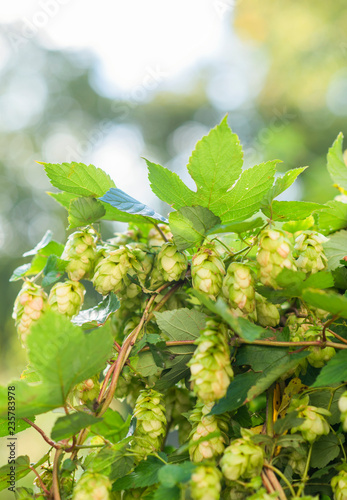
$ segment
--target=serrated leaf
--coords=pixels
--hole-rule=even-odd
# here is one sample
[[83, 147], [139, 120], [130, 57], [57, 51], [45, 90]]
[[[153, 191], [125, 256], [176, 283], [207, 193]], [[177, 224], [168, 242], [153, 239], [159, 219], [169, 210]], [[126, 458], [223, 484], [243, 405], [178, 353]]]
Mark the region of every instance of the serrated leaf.
[[341, 295], [334, 292], [328, 292], [321, 290], [308, 288], [308, 289], [303, 290], [302, 295], [303, 299], [311, 305], [324, 310], [340, 317], [347, 318], [347, 297]]
[[232, 380], [228, 388], [226, 396], [219, 400], [213, 407], [210, 414], [219, 415], [228, 412], [234, 411], [240, 407], [246, 402], [247, 394], [249, 390], [256, 382], [260, 375], [261, 374], [250, 371], [245, 373], [238, 375]]
[[342, 133], [339, 133], [331, 148], [330, 147], [327, 156], [327, 168], [330, 175], [334, 182], [339, 186], [347, 190], [347, 167], [344, 161], [343, 154], [343, 139], [344, 137]]
[[292, 428], [301, 425], [302, 422], [303, 424], [304, 419], [297, 417], [297, 412], [293, 411], [294, 412], [287, 413], [284, 418], [279, 418], [274, 424], [274, 430], [276, 434], [280, 435]]
[[262, 200], [273, 184], [275, 169], [277, 160], [273, 160], [253, 167], [243, 171], [239, 179], [231, 190], [220, 195], [220, 199], [216, 202], [216, 206], [211, 205], [210, 209], [221, 218], [222, 222], [226, 224], [243, 219], [249, 218], [260, 209]]
[[160, 199], [176, 209], [186, 206], [189, 206], [193, 204], [195, 193], [189, 189], [179, 177], [177, 174], [160, 165], [151, 162], [145, 159], [148, 167], [148, 176], [153, 193]]
[[60, 192], [56, 193], [50, 192], [46, 193], [50, 196], [62, 206], [68, 210], [70, 206], [71, 200], [75, 200], [79, 197], [75, 194], [66, 192]]
[[[0, 437], [10, 436], [9, 435], [9, 430], [13, 433], [13, 426], [9, 429], [8, 424], [9, 426], [9, 422], [7, 418], [0, 418]], [[18, 433], [23, 431], [30, 427], [28, 423], [21, 419], [16, 418], [14, 434], [18, 434]], [[29, 419], [33, 422], [35, 421], [35, 417], [33, 416]]]
[[16, 281], [22, 278], [30, 273], [31, 265], [32, 267], [31, 263], [27, 263], [16, 268], [13, 272], [9, 280], [11, 282]]
[[[280, 437], [277, 441], [277, 445], [284, 448], [288, 447], [295, 448], [301, 450], [302, 450], [304, 444], [304, 440], [302, 436], [299, 434], [288, 434]], [[296, 420], [298, 424], [302, 423], [304, 419], [296, 419]]]
[[[161, 215], [157, 213], [151, 208], [128, 195], [128, 194], [119, 189], [115, 188], [110, 188], [105, 194], [104, 196], [100, 197], [100, 200], [107, 204], [108, 204], [115, 208], [119, 211], [128, 214], [131, 216], [141, 216], [145, 222], [147, 220], [154, 221], [159, 221], [167, 223], [167, 219]], [[131, 217], [129, 221], [133, 220]]]
[[156, 312], [155, 315], [157, 323], [160, 329], [168, 338], [168, 339], [173, 341], [178, 340], [194, 340], [199, 337], [201, 330], [205, 327], [206, 319], [206, 315], [203, 313], [194, 309], [182, 308], [163, 312]]
[[332, 358], [328, 362], [322, 369], [312, 387], [330, 386], [347, 380], [347, 350], [341, 350]]
[[340, 262], [347, 254], [347, 230], [343, 230], [329, 236], [329, 241], [323, 244], [324, 250], [326, 255], [328, 259], [328, 269], [332, 270], [340, 266]]
[[311, 467], [318, 468], [322, 468], [324, 467], [338, 456], [340, 452], [340, 446], [338, 438], [332, 433], [325, 436], [321, 436], [318, 440], [314, 442], [312, 450], [311, 462], [310, 463]]
[[53, 164], [40, 162], [40, 164], [44, 165], [45, 170], [53, 186], [64, 191], [80, 196], [90, 196], [96, 198], [102, 196], [111, 188], [116, 186], [109, 176], [103, 170], [92, 165], [86, 165], [82, 163], [70, 162], [72, 163]]
[[68, 262], [60, 258], [55, 255], [50, 255], [47, 260], [46, 264], [43, 270], [43, 277], [41, 285], [44, 287], [50, 286], [59, 280], [64, 273]]
[[[315, 220], [314, 216], [311, 215], [305, 219], [296, 221], [289, 221], [284, 223], [282, 227], [283, 230], [289, 232], [293, 234], [297, 232], [298, 231], [304, 231], [311, 228], [315, 225]], [[319, 215], [321, 212], [320, 210]]]
[[166, 487], [162, 485], [160, 485], [155, 491], [153, 495], [153, 500], [180, 500], [181, 498], [181, 490], [178, 486], [174, 486], [171, 488]]
[[97, 418], [87, 413], [83, 412], [77, 412], [71, 414], [62, 416], [57, 419], [52, 429], [51, 433], [51, 437], [54, 441], [58, 441], [69, 438], [72, 436], [77, 434], [81, 429], [86, 428], [95, 423], [102, 421], [102, 418]]
[[141, 462], [135, 469], [132, 473], [117, 480], [113, 485], [112, 490], [115, 491], [119, 491], [131, 489], [151, 486], [158, 482], [158, 474], [160, 470], [164, 465], [163, 462], [156, 457], [152, 456], [148, 456], [146, 460]]
[[180, 251], [193, 247], [199, 246], [205, 238], [208, 231], [210, 229], [220, 222], [219, 217], [215, 216], [212, 212], [205, 207], [197, 206], [192, 207], [183, 207], [176, 211], [169, 214], [169, 223], [170, 229], [173, 234], [175, 244]]
[[36, 255], [39, 251], [40, 250], [47, 246], [50, 241], [52, 240], [52, 236], [53, 234], [51, 230], [47, 230], [45, 234], [38, 244], [31, 250], [24, 253], [23, 256], [23, 257]]
[[321, 233], [327, 235], [331, 233], [347, 227], [347, 204], [336, 200], [333, 200], [326, 203], [323, 209], [319, 211], [318, 216], [318, 228]]
[[105, 209], [101, 202], [94, 198], [90, 197], [81, 197], [71, 201], [69, 208], [69, 214], [68, 218], [69, 222], [69, 229], [71, 229], [91, 224], [101, 219], [106, 213]]
[[93, 424], [91, 427], [91, 433], [99, 435], [114, 443], [116, 443], [122, 439], [127, 435], [129, 428], [131, 417], [129, 414], [125, 422], [118, 412], [108, 408], [103, 415], [101, 422]]
[[287, 171], [283, 176], [276, 178], [274, 186], [272, 188], [263, 200], [262, 205], [267, 206], [271, 205], [272, 201], [283, 192], [289, 188], [293, 184], [296, 179], [307, 167], [302, 167]]
[[118, 299], [115, 294], [111, 293], [104, 298], [98, 305], [92, 308], [82, 311], [72, 319], [72, 323], [87, 329], [102, 325], [106, 322], [110, 315], [119, 309], [120, 303]]
[[296, 297], [300, 297], [304, 290], [308, 288], [326, 289], [334, 286], [334, 280], [331, 273], [323, 271], [313, 274], [306, 278], [306, 274], [302, 272], [288, 269], [283, 269], [276, 279], [279, 286], [284, 290], [280, 291], [289, 298]]
[[10, 485], [8, 483], [9, 479], [9, 475], [11, 471], [11, 467], [15, 467], [15, 480], [16, 482], [20, 479], [24, 477], [31, 472], [30, 465], [30, 458], [26, 455], [24, 456], [20, 456], [15, 459], [15, 463], [7, 464], [0, 468], [0, 491], [1, 491], [10, 486], [14, 486], [12, 487], [15, 488], [16, 484]]
[[189, 482], [190, 478], [196, 467], [195, 463], [189, 462], [184, 462], [180, 464], [169, 464], [165, 465], [159, 470], [158, 474], [158, 478], [161, 484], [166, 487], [171, 488], [177, 484]]
[[311, 202], [297, 201], [280, 201], [274, 200], [271, 205], [271, 208], [262, 208], [263, 213], [274, 221], [284, 221], [299, 220], [304, 219], [311, 215], [311, 214], [321, 210], [325, 206], [320, 204]]
[[206, 233], [209, 234], [232, 233], [241, 234], [255, 229], [264, 225], [264, 219], [258, 217], [248, 221], [237, 221], [233, 223], [227, 224], [221, 224], [214, 227]]
[[127, 452], [129, 439], [127, 438], [111, 447], [103, 447], [98, 454], [88, 463], [87, 470], [93, 472], [99, 472], [108, 476], [111, 481], [115, 481], [129, 473], [133, 468], [135, 464], [134, 458]]

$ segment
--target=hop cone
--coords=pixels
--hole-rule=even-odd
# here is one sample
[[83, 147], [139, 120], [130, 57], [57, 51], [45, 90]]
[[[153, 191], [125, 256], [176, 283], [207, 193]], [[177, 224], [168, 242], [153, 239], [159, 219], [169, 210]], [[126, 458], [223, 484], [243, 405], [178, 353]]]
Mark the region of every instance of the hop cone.
[[112, 484], [109, 478], [99, 473], [85, 472], [78, 481], [73, 492], [72, 500], [109, 500], [112, 498], [111, 493]]
[[278, 495], [276, 492], [272, 493], [269, 494], [264, 488], [260, 488], [256, 493], [248, 497], [248, 500], [278, 500]]
[[225, 297], [229, 300], [232, 310], [239, 316], [249, 316], [255, 318], [256, 314], [255, 309], [256, 305], [255, 300], [254, 280], [252, 276], [251, 269], [247, 265], [235, 262], [233, 262], [228, 267], [226, 276], [224, 277], [222, 290]]
[[328, 241], [328, 238], [314, 231], [303, 231], [295, 240], [294, 248], [299, 255], [295, 262], [299, 270], [308, 274], [312, 274], [325, 269], [327, 266], [327, 258], [325, 255], [322, 243]]
[[347, 391], [345, 391], [341, 396], [338, 402], [338, 406], [341, 413], [341, 415], [340, 416], [343, 428], [344, 431], [347, 432]]
[[210, 245], [203, 247], [193, 256], [191, 268], [192, 280], [193, 288], [207, 295], [213, 300], [216, 300], [222, 286], [222, 281], [225, 274], [225, 267], [215, 246], [211, 244]]
[[138, 243], [131, 248], [132, 266], [133, 267], [132, 272], [130, 272], [131, 275], [135, 275], [139, 280], [142, 285], [144, 285], [153, 267], [154, 261], [154, 253], [149, 251], [149, 250], [145, 244]]
[[214, 466], [205, 465], [201, 465], [196, 468], [192, 475], [190, 484], [192, 500], [220, 500], [221, 484], [222, 473]]
[[82, 284], [76, 281], [66, 281], [57, 283], [52, 288], [48, 298], [48, 302], [52, 309], [53, 310], [70, 318], [78, 314], [83, 304], [84, 299], [85, 289]]
[[80, 280], [88, 275], [92, 271], [96, 255], [96, 245], [97, 235], [93, 229], [89, 228], [81, 231], [76, 231], [69, 236], [61, 258], [69, 261], [66, 270], [70, 279], [76, 281]]
[[201, 400], [206, 403], [216, 401], [224, 396], [230, 383], [230, 379], [233, 378], [233, 372], [230, 361], [230, 351], [228, 341], [227, 328], [222, 324], [211, 319], [206, 322], [206, 328], [201, 332], [200, 336], [195, 343], [198, 346], [188, 364], [191, 372], [191, 379], [194, 391]]
[[99, 377], [97, 375], [92, 378], [86, 380], [77, 385], [74, 389], [74, 395], [84, 403], [88, 401], [93, 401], [98, 396], [100, 389]]
[[19, 337], [23, 345], [25, 345], [26, 340], [33, 322], [39, 319], [42, 313], [45, 309], [47, 305], [47, 296], [41, 287], [33, 283], [25, 282], [22, 287], [15, 301], [12, 317], [14, 318]]
[[[328, 347], [322, 348], [319, 346], [312, 346], [307, 349], [311, 352], [307, 358], [306, 358], [310, 365], [316, 368], [321, 368], [337, 353], [333, 347], [326, 346]], [[304, 339], [307, 341], [313, 341], [317, 340], [317, 332], [314, 330], [308, 330], [304, 335]]]
[[302, 449], [300, 447], [300, 451], [298, 451], [294, 449], [289, 456], [288, 465], [292, 468], [293, 472], [299, 474], [299, 475], [303, 475], [305, 468], [307, 459], [306, 454], [307, 453], [303, 453]]
[[295, 269], [292, 256], [292, 252], [290, 242], [285, 237], [283, 233], [279, 231], [270, 229], [267, 229], [261, 232], [259, 243], [259, 249], [257, 255], [257, 260], [259, 267], [260, 281], [265, 285], [277, 289], [279, 288], [276, 282], [276, 278], [283, 268]]
[[264, 458], [264, 454], [262, 448], [255, 444], [248, 438], [240, 438], [233, 441], [225, 450], [220, 463], [224, 477], [229, 480], [235, 481], [241, 478], [248, 479], [260, 475], [263, 466]]
[[325, 417], [327, 416], [331, 416], [331, 413], [326, 409], [308, 405], [309, 399], [310, 398], [306, 397], [301, 400], [293, 399], [290, 407], [288, 411], [296, 410], [298, 418], [305, 419], [299, 426], [291, 428], [291, 433], [301, 432], [302, 435], [305, 440], [311, 443], [315, 441], [320, 435], [328, 435], [330, 431], [329, 425]]
[[[212, 459], [221, 455], [228, 441], [227, 433], [228, 429], [228, 417], [225, 415], [222, 416], [208, 415], [213, 407], [213, 402], [206, 405], [198, 403], [189, 418], [192, 425], [192, 430], [189, 436], [190, 441], [190, 445], [189, 449], [190, 457], [193, 462], [201, 462], [207, 459]], [[195, 442], [208, 435], [217, 431], [221, 432], [220, 435], [201, 442], [195, 445]]]
[[166, 419], [162, 396], [160, 393], [152, 389], [146, 389], [141, 391], [139, 396], [136, 402], [133, 415], [137, 420], [137, 425], [133, 437], [132, 450], [140, 458], [144, 458], [151, 452], [160, 450], [166, 431], [167, 420]]
[[347, 496], [347, 471], [343, 470], [341, 470], [337, 475], [333, 477], [331, 481], [331, 485], [334, 495], [334, 499], [337, 500], [346, 500]]
[[131, 267], [129, 251], [128, 247], [120, 247], [119, 249], [110, 251], [107, 257], [103, 259], [97, 264], [94, 275], [92, 280], [96, 291], [103, 295], [106, 295], [111, 292], [117, 293], [123, 291], [128, 284], [130, 284], [127, 274]]
[[178, 281], [184, 278], [187, 269], [188, 263], [186, 255], [178, 251], [176, 247], [173, 243], [165, 243], [161, 248], [159, 252], [157, 257], [158, 261], [158, 268], [162, 275], [165, 281], [171, 282], [174, 281]]
[[255, 292], [257, 322], [264, 327], [275, 327], [279, 324], [280, 320], [280, 314], [278, 309], [275, 305], [270, 302], [266, 300], [266, 298], [259, 294]]
[[[156, 227], [154, 227], [149, 231], [148, 236], [148, 245], [151, 247], [161, 247], [165, 242], [165, 241], [161, 233], [160, 233]], [[162, 232], [165, 236], [167, 240], [172, 240], [173, 235], [170, 231], [169, 226], [164, 224], [158, 224], [158, 226]]]

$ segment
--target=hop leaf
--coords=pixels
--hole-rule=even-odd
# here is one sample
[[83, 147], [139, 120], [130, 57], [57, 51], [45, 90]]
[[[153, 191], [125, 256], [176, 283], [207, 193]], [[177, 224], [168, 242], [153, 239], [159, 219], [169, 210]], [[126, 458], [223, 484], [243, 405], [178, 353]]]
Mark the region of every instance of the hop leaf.
[[67, 281], [55, 284], [52, 288], [48, 298], [48, 302], [52, 309], [53, 310], [70, 318], [79, 313], [84, 301], [85, 290], [82, 284], [76, 281]]
[[97, 236], [94, 230], [90, 228], [80, 231], [76, 231], [69, 236], [62, 255], [62, 259], [68, 260], [69, 262], [66, 268], [68, 275], [71, 280], [77, 281], [87, 277], [92, 270], [96, 256], [96, 244]]
[[225, 274], [225, 267], [215, 246], [211, 244], [201, 248], [193, 257], [191, 269], [193, 288], [207, 295], [215, 301], [222, 287], [222, 281]]
[[31, 282], [25, 282], [22, 287], [15, 301], [12, 317], [14, 318], [20, 340], [23, 346], [25, 346], [26, 340], [33, 322], [37, 321], [46, 308], [47, 306], [47, 295], [41, 287]]

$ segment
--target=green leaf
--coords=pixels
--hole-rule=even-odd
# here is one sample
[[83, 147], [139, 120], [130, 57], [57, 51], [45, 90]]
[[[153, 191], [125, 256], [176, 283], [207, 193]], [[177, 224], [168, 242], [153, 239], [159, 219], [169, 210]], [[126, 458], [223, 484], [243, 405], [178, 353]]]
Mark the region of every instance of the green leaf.
[[52, 236], [53, 234], [51, 230], [47, 230], [45, 234], [38, 244], [31, 250], [24, 253], [23, 256], [25, 256], [23, 257], [36, 255], [39, 251], [46, 247], [51, 240], [52, 240]]
[[[344, 386], [334, 391], [333, 399], [330, 404], [331, 394], [331, 390], [317, 390], [314, 392], [310, 393], [310, 404], [317, 407], [326, 408], [330, 405], [331, 416], [326, 418], [331, 425], [334, 425], [340, 422], [341, 415], [340, 411], [338, 407], [338, 402], [341, 396], [345, 392], [345, 388]], [[332, 384], [333, 386], [336, 384]]]
[[339, 133], [331, 148], [329, 150], [327, 156], [327, 168], [330, 175], [334, 182], [339, 186], [347, 190], [347, 167], [344, 161], [343, 154], [343, 134]]
[[118, 412], [108, 408], [104, 414], [101, 422], [93, 424], [91, 427], [91, 432], [97, 435], [99, 435], [114, 443], [116, 443], [122, 439], [126, 436], [129, 428], [131, 416], [129, 415], [125, 422]]
[[280, 273], [277, 278], [278, 285], [284, 289], [280, 292], [290, 298], [295, 297], [300, 297], [305, 289], [310, 288], [324, 289], [334, 287], [334, 280], [331, 273], [323, 271], [310, 275], [307, 279], [305, 273], [288, 269], [283, 269]]
[[61, 396], [63, 402], [71, 388], [78, 383], [93, 376], [103, 369], [106, 361], [112, 353], [113, 340], [109, 331], [96, 329], [86, 335], [81, 328], [72, 324], [68, 319], [59, 314], [49, 311], [41, 317], [33, 327], [28, 340], [29, 358], [32, 366], [42, 378], [46, 382], [52, 385], [52, 391], [56, 390]]
[[88, 463], [87, 470], [93, 472], [99, 472], [108, 476], [111, 481], [115, 481], [130, 472], [133, 468], [135, 463], [133, 457], [129, 455], [127, 449], [128, 437], [121, 442], [110, 447], [109, 446], [102, 448], [98, 454]]
[[331, 386], [338, 383], [343, 382], [347, 380], [347, 350], [340, 350], [322, 369], [312, 387]]
[[46, 173], [54, 187], [75, 195], [81, 196], [102, 197], [110, 188], [116, 186], [109, 176], [109, 175], [99, 168], [97, 168], [93, 165], [85, 165], [81, 163], [72, 162], [70, 163], [54, 164], [39, 162], [44, 166]]
[[30, 272], [32, 265], [31, 263], [27, 263], [16, 268], [13, 272], [9, 280], [11, 282], [16, 281], [20, 279], [25, 276], [30, 274]]
[[101, 202], [94, 198], [90, 197], [83, 197], [72, 200], [69, 207], [69, 214], [68, 218], [69, 222], [69, 230], [77, 227], [84, 226], [91, 224], [101, 219], [106, 213], [105, 209]]
[[113, 313], [119, 309], [120, 303], [116, 295], [112, 293], [110, 293], [96, 306], [92, 308], [82, 311], [77, 315], [73, 318], [72, 322], [77, 325], [87, 329], [93, 328], [104, 324], [110, 316]]
[[[304, 231], [311, 228], [315, 225], [315, 220], [314, 216], [311, 215], [305, 219], [296, 221], [289, 221], [284, 223], [282, 227], [283, 230], [289, 232], [293, 234], [297, 232], [298, 231]], [[319, 215], [322, 212], [319, 212], [318, 217]]]
[[282, 177], [277, 177], [274, 185], [272, 188], [263, 200], [262, 205], [266, 206], [271, 204], [273, 200], [292, 185], [296, 179], [307, 167], [302, 167], [287, 171]]
[[76, 194], [65, 192], [60, 192], [56, 193], [50, 192], [46, 193], [50, 196], [61, 205], [68, 210], [70, 206], [71, 201], [74, 200], [78, 199], [78, 197]]
[[304, 300], [315, 307], [322, 309], [340, 317], [347, 318], [347, 297], [333, 292], [326, 292], [322, 290], [308, 288], [303, 291], [302, 296]]
[[211, 211], [204, 207], [198, 206], [192, 207], [181, 207], [178, 211], [170, 213], [169, 220], [170, 229], [173, 234], [174, 240], [177, 247], [180, 251], [193, 247], [199, 246], [205, 238], [207, 231], [220, 222], [220, 219], [214, 215]]
[[340, 446], [339, 441], [336, 435], [332, 433], [325, 436], [321, 436], [313, 445], [310, 466], [316, 468], [322, 468], [324, 467], [333, 460], [339, 456], [340, 450]]
[[204, 206], [208, 208], [214, 213], [220, 215], [214, 210], [219, 208], [219, 200], [221, 196], [225, 196], [227, 190], [231, 188], [241, 173], [243, 161], [243, 152], [237, 135], [232, 133], [227, 123], [227, 116], [222, 121], [222, 122], [210, 131], [208, 135], [202, 138], [197, 144], [189, 160], [187, 167], [189, 173], [196, 183], [197, 189], [197, 193], [195, 197], [196, 204]]
[[347, 254], [347, 232], [345, 229], [334, 234], [329, 237], [329, 241], [323, 244], [324, 250], [326, 255], [328, 259], [328, 269], [332, 270], [340, 266], [340, 262]]
[[260, 209], [261, 203], [266, 194], [272, 187], [277, 160], [273, 160], [253, 167], [243, 171], [239, 179], [235, 185], [231, 190], [220, 195], [219, 199], [216, 203], [216, 206], [210, 207], [213, 212], [221, 218], [222, 222], [226, 224], [248, 218]]
[[[0, 437], [10, 436], [9, 435], [9, 429], [12, 433], [13, 429], [13, 428], [8, 429], [8, 424], [9, 422], [7, 418], [0, 418]], [[21, 419], [16, 418], [15, 425], [15, 429], [14, 434], [16, 434], [25, 430], [30, 427], [31, 427], [28, 423]], [[35, 417], [34, 416], [29, 419], [33, 422], [35, 421]]]
[[234, 411], [240, 407], [246, 402], [247, 394], [251, 387], [255, 384], [257, 380], [260, 376], [260, 374], [251, 371], [238, 375], [232, 380], [228, 388], [226, 396], [219, 400], [213, 407], [210, 414], [219, 415], [228, 412]]
[[347, 290], [347, 268], [345, 267], [339, 267], [332, 271], [332, 274], [334, 279], [334, 283], [335, 287], [341, 290]]
[[241, 234], [255, 229], [264, 225], [264, 219], [258, 217], [247, 221], [237, 221], [233, 223], [227, 224], [221, 224], [214, 227], [206, 233], [209, 234], [230, 233], [234, 233]]
[[347, 204], [341, 202], [336, 200], [332, 200], [325, 204], [323, 209], [319, 211], [318, 216], [318, 227], [320, 232], [326, 235], [339, 230], [347, 227]]
[[158, 478], [161, 484], [167, 488], [171, 488], [177, 484], [184, 483], [188, 482], [191, 478], [191, 476], [197, 466], [193, 463], [188, 461], [180, 464], [169, 464], [165, 465], [159, 470], [158, 474]]
[[206, 315], [203, 313], [194, 309], [182, 308], [163, 312], [156, 312], [155, 315], [158, 326], [168, 339], [173, 341], [184, 340], [194, 340], [198, 338], [201, 330], [205, 327], [206, 319]]
[[132, 473], [117, 480], [113, 485], [112, 490], [115, 491], [119, 491], [137, 488], [152, 486], [158, 482], [158, 474], [160, 470], [164, 465], [162, 461], [157, 458], [153, 456], [148, 456], [146, 460], [141, 462], [135, 469]]
[[[301, 451], [303, 449], [304, 441], [303, 437], [299, 434], [286, 434], [288, 435], [283, 435], [277, 439], [277, 446], [283, 447], [285, 448], [287, 447], [296, 448]], [[303, 419], [296, 419], [297, 423], [292, 425], [298, 425], [296, 424], [302, 423]], [[295, 422], [294, 418], [292, 422]]]
[[[15, 482], [24, 477], [31, 472], [30, 465], [30, 460], [28, 456], [20, 456], [15, 459], [14, 463], [6, 464], [0, 468], [0, 491], [1, 491], [10, 486], [13, 486], [13, 492], [16, 486]], [[15, 481], [13, 485], [8, 485], [9, 478], [9, 474], [15, 470]]]
[[325, 207], [323, 205], [311, 202], [297, 201], [278, 201], [276, 200], [272, 202], [271, 208], [262, 208], [263, 213], [268, 217], [275, 221], [288, 221], [305, 219], [313, 213], [318, 211]]
[[274, 424], [274, 430], [276, 434], [280, 435], [292, 428], [301, 425], [302, 422], [303, 424], [304, 419], [297, 417], [297, 412], [293, 411], [292, 412], [285, 414], [287, 415], [283, 418], [278, 419]]
[[100, 197], [100, 200], [107, 204], [109, 204], [115, 208], [119, 211], [127, 214], [140, 216], [146, 220], [154, 221], [158, 221], [166, 223], [168, 222], [166, 218], [161, 215], [157, 213], [151, 208], [133, 198], [126, 193], [119, 189], [115, 188], [110, 188], [104, 196]]
[[50, 255], [47, 260], [46, 264], [43, 270], [43, 277], [41, 285], [44, 287], [50, 286], [57, 282], [61, 277], [64, 273], [68, 262], [60, 258], [55, 255]]
[[180, 500], [181, 498], [181, 490], [179, 486], [175, 486], [171, 488], [166, 487], [162, 485], [160, 485], [155, 491], [153, 496], [153, 500]]
[[177, 209], [185, 206], [189, 206], [193, 204], [195, 193], [189, 189], [179, 177], [177, 174], [160, 165], [151, 162], [145, 159], [148, 167], [148, 176], [151, 186], [152, 191], [157, 197], [171, 206]]
[[67, 415], [58, 418], [55, 423], [51, 432], [51, 437], [54, 441], [58, 441], [69, 438], [77, 434], [81, 429], [86, 428], [98, 422], [102, 421], [102, 418], [97, 418], [87, 413], [83, 412], [78, 412]]

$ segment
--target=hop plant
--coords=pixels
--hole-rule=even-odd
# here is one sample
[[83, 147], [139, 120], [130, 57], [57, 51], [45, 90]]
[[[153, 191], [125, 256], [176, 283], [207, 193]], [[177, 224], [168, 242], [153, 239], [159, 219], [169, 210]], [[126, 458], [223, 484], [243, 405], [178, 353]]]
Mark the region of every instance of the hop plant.
[[[189, 420], [192, 425], [192, 429], [189, 436], [190, 442], [189, 451], [191, 460], [198, 463], [206, 460], [210, 460], [221, 455], [228, 441], [227, 433], [228, 429], [228, 420], [226, 415], [221, 416], [209, 415], [210, 412], [213, 406], [213, 402], [206, 405], [198, 403], [191, 414]], [[207, 435], [219, 431], [221, 435], [196, 443], [196, 442]]]
[[[306, 358], [310, 365], [316, 368], [322, 368], [336, 353], [335, 349], [329, 346], [322, 348], [318, 346], [312, 346], [307, 349], [311, 352], [307, 358]], [[308, 330], [304, 335], [305, 341], [313, 341], [317, 340], [317, 332], [314, 330]]]
[[238, 316], [249, 316], [254, 319], [256, 318], [256, 313], [255, 309], [256, 305], [255, 300], [255, 296], [254, 281], [250, 267], [244, 264], [233, 262], [228, 267], [226, 276], [224, 277], [222, 290], [224, 295], [229, 301], [233, 312]]
[[202, 465], [197, 467], [194, 471], [192, 475], [190, 484], [191, 494], [192, 500], [220, 500], [221, 484], [222, 473], [214, 466], [208, 465]]
[[211, 243], [199, 249], [199, 251], [193, 256], [192, 260], [191, 271], [193, 288], [205, 294], [213, 300], [216, 300], [222, 286], [222, 281], [225, 274], [225, 267], [217, 249]]
[[78, 481], [74, 489], [72, 500], [112, 500], [111, 492], [112, 484], [109, 478], [103, 474], [90, 472], [86, 471], [81, 477]]
[[286, 239], [283, 233], [277, 230], [270, 229], [266, 229], [261, 232], [259, 242], [259, 249], [257, 255], [257, 260], [259, 267], [259, 273], [260, 281], [265, 285], [276, 289], [280, 288], [275, 280], [283, 268], [286, 268], [295, 270], [290, 242]]
[[132, 268], [129, 274], [137, 277], [140, 283], [144, 286], [149, 275], [153, 267], [154, 259], [154, 253], [149, 250], [145, 244], [138, 243], [131, 247], [131, 258]]
[[202, 330], [200, 336], [196, 341], [197, 348], [188, 364], [191, 372], [191, 380], [195, 394], [205, 403], [215, 401], [221, 398], [225, 395], [233, 375], [230, 359], [230, 351], [228, 343], [228, 339], [227, 328], [221, 323], [211, 319], [206, 322], [206, 328]]
[[293, 399], [290, 407], [288, 411], [297, 411], [297, 417], [305, 420], [298, 426], [291, 429], [292, 433], [300, 432], [305, 440], [311, 443], [315, 441], [320, 436], [329, 434], [329, 425], [325, 417], [331, 415], [330, 411], [326, 410], [326, 409], [308, 405], [309, 401], [309, 396], [301, 399]]
[[264, 453], [262, 448], [252, 442], [250, 438], [246, 437], [234, 440], [225, 450], [220, 463], [223, 474], [227, 480], [235, 481], [241, 478], [248, 479], [260, 475], [264, 461]]
[[62, 259], [69, 261], [68, 265], [66, 267], [66, 271], [70, 279], [70, 280], [77, 281], [87, 277], [92, 270], [96, 256], [96, 246], [97, 236], [94, 230], [90, 228], [88, 228], [81, 231], [76, 231], [69, 236], [62, 255]]
[[347, 391], [345, 391], [341, 396], [339, 399], [338, 403], [338, 407], [341, 413], [340, 417], [342, 424], [343, 429], [346, 433], [347, 431]]
[[52, 310], [71, 318], [79, 312], [83, 304], [84, 300], [85, 289], [83, 285], [77, 281], [68, 280], [68, 281], [56, 283], [52, 288], [49, 295], [48, 302]]
[[167, 420], [165, 414], [165, 410], [163, 402], [163, 398], [161, 394], [153, 389], [146, 389], [141, 391], [139, 396], [136, 402], [133, 415], [137, 420], [137, 425], [133, 437], [132, 450], [140, 459], [144, 458], [153, 451], [159, 451], [161, 447], [166, 431]]
[[74, 396], [80, 400], [81, 402], [85, 403], [89, 401], [93, 401], [98, 396], [100, 389], [100, 384], [98, 378], [98, 374], [92, 378], [86, 380], [82, 382], [75, 387], [73, 392]]
[[257, 323], [264, 327], [275, 327], [279, 324], [280, 320], [280, 314], [278, 308], [264, 297], [258, 293], [255, 293]]
[[300, 447], [300, 451], [295, 450], [295, 449], [290, 453], [288, 461], [288, 465], [292, 468], [293, 472], [302, 475], [304, 472], [307, 460], [306, 453], [303, 453], [301, 448]]
[[331, 487], [333, 491], [335, 500], [346, 500], [347, 496], [347, 471], [345, 470], [341, 470], [337, 475], [332, 478], [331, 483]]
[[14, 308], [12, 316], [15, 321], [19, 337], [23, 346], [25, 345], [27, 337], [30, 332], [30, 329], [33, 323], [39, 319], [41, 315], [47, 307], [47, 296], [42, 287], [30, 282], [24, 282], [24, 283], [15, 301]]
[[158, 268], [162, 275], [165, 281], [171, 282], [174, 281], [178, 281], [184, 278], [188, 265], [188, 261], [186, 255], [183, 253], [178, 251], [176, 246], [172, 243], [168, 242], [163, 245], [160, 250], [157, 257], [158, 263]]
[[163, 233], [165, 237], [168, 241], [172, 240], [173, 235], [172, 234], [170, 230], [168, 225], [164, 224], [158, 224], [159, 229], [160, 227], [161, 232], [155, 227], [154, 227], [149, 231], [148, 236], [148, 243], [149, 247], [160, 247], [165, 243], [165, 239], [161, 233]]
[[131, 268], [129, 249], [126, 247], [122, 247], [109, 252], [108, 256], [101, 260], [100, 260], [95, 269], [95, 272], [92, 280], [96, 291], [103, 295], [106, 295], [111, 292], [117, 293], [123, 291], [128, 284], [130, 284], [130, 280], [127, 278], [127, 274]]
[[298, 269], [308, 274], [312, 274], [327, 268], [327, 259], [322, 244], [323, 243], [329, 240], [321, 234], [314, 231], [303, 231], [295, 240], [294, 248], [298, 255], [298, 257], [295, 262]]

